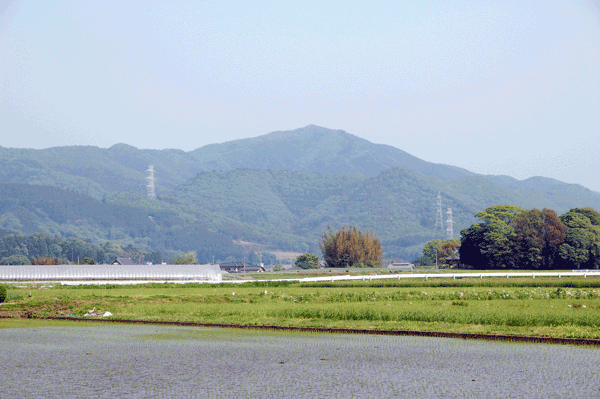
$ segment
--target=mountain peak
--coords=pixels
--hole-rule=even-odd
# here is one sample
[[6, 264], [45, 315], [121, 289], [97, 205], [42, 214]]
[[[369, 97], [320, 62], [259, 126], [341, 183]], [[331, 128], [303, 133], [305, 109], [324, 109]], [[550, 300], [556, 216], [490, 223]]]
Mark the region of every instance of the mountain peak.
[[223, 170], [243, 168], [258, 169], [271, 169], [318, 173], [323, 174], [337, 174], [346, 173], [372, 176], [392, 167], [399, 166], [415, 173], [446, 179], [452, 179], [472, 175], [469, 171], [451, 166], [429, 163], [391, 146], [376, 144], [342, 130], [336, 130], [314, 125], [309, 125], [290, 131], [277, 131], [250, 139], [241, 139], [220, 144], [214, 144], [194, 150], [190, 154], [203, 164], [201, 168], [205, 170], [216, 169]]

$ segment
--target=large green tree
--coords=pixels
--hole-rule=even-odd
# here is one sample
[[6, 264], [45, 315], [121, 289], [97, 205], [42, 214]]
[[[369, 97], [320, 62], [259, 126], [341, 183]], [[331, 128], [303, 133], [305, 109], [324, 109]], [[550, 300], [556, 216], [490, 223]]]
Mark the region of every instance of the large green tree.
[[475, 214], [481, 221], [461, 231], [461, 245], [459, 250], [461, 262], [476, 268], [487, 268], [491, 269], [504, 268], [515, 268], [517, 264], [517, 259], [511, 245], [515, 238], [515, 221], [524, 211], [521, 207], [509, 205], [495, 205]]
[[456, 239], [445, 240], [437, 239], [431, 240], [424, 245], [422, 257], [415, 259], [415, 265], [421, 266], [442, 265], [446, 264], [449, 257], [450, 257], [457, 251], [461, 244], [460, 239], [454, 238]]
[[439, 256], [439, 250], [441, 249], [443, 242], [441, 239], [435, 239], [429, 241], [424, 245], [423, 250], [423, 257], [428, 260], [426, 263], [433, 265], [435, 264]]
[[545, 243], [544, 253], [545, 267], [550, 269], [559, 267], [560, 258], [559, 255], [559, 250], [560, 246], [565, 240], [567, 236], [568, 228], [560, 219], [554, 210], [548, 209], [542, 209], [543, 229], [543, 235]]
[[600, 268], [600, 213], [590, 208], [574, 208], [565, 214], [560, 216], [560, 220], [569, 228], [567, 233], [565, 242], [559, 246], [559, 251], [560, 256], [565, 263], [577, 269], [596, 269]]
[[197, 264], [197, 256], [195, 251], [190, 251], [181, 257], [174, 260], [173, 264]]
[[558, 217], [555, 211], [548, 209], [539, 210], [535, 209], [525, 211], [517, 207], [503, 205], [491, 207], [477, 214], [481, 221], [462, 231], [460, 254], [462, 263], [478, 268], [510, 268], [533, 269], [579, 268], [600, 268], [600, 213], [591, 208], [575, 208]]
[[515, 232], [510, 245], [517, 258], [517, 268], [526, 269], [543, 269], [553, 268], [558, 256], [558, 248], [564, 241], [567, 235], [568, 227], [561, 221], [553, 210], [545, 209], [541, 211], [537, 209], [532, 209], [521, 213], [514, 221], [514, 226]]

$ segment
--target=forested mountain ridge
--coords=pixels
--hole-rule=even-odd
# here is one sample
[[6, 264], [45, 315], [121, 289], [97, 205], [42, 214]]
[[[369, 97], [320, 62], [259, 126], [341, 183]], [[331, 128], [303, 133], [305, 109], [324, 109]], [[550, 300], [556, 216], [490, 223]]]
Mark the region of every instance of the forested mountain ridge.
[[474, 174], [466, 170], [451, 166], [427, 162], [391, 146], [380, 144], [375, 144], [341, 130], [332, 130], [313, 125], [291, 131], [278, 131], [254, 138], [237, 140], [219, 144], [208, 145], [193, 151], [190, 154], [197, 158], [204, 170], [224, 170], [244, 168], [250, 169], [281, 170], [327, 174], [345, 174], [349, 173], [373, 176], [391, 167], [400, 166], [412, 172], [447, 179], [458, 178]]
[[[550, 208], [561, 214], [574, 207], [600, 208], [600, 194], [580, 186], [540, 177], [520, 181], [506, 176], [482, 176], [452, 166], [429, 163], [389, 146], [374, 144], [340, 130], [330, 130], [312, 125], [289, 132], [275, 132], [259, 137], [206, 146], [187, 153], [180, 150], [145, 150], [122, 144], [105, 149], [85, 146], [59, 147], [42, 150], [0, 148], [0, 182], [28, 183], [18, 189], [9, 185], [0, 187], [0, 233], [36, 231], [85, 238], [97, 242], [108, 240], [139, 245], [149, 249], [195, 250], [205, 256], [216, 253], [240, 254], [240, 248], [233, 245], [232, 239], [259, 243], [271, 248], [317, 252], [322, 231], [329, 226], [336, 228], [345, 223], [372, 230], [382, 238], [387, 256], [410, 258], [418, 254], [420, 245], [432, 238], [445, 237], [445, 230], [435, 231], [435, 196], [441, 191], [444, 214], [448, 206], [454, 210], [455, 234], [475, 221], [474, 213], [496, 204], [512, 204], [526, 208]], [[151, 163], [155, 166], [158, 199], [146, 198], [146, 170]]]
[[209, 230], [194, 221], [184, 221], [173, 211], [160, 211], [150, 215], [142, 208], [132, 206], [125, 202], [124, 204], [102, 202], [86, 195], [54, 187], [31, 185], [16, 183], [0, 183], [0, 235], [28, 233], [43, 233], [51, 237], [75, 237], [89, 242], [118, 244], [122, 247], [133, 246], [149, 251], [162, 251], [172, 249], [197, 252], [199, 259], [206, 261], [214, 256], [218, 259], [225, 259], [229, 256], [240, 256], [241, 250], [233, 244], [230, 237]]
[[[410, 257], [418, 255], [420, 245], [428, 240], [445, 236], [445, 230], [435, 231], [435, 208], [437, 191], [441, 191], [445, 221], [447, 207], [453, 208], [455, 235], [476, 221], [474, 214], [491, 205], [509, 203], [528, 208], [551, 208], [562, 214], [572, 207], [582, 206], [583, 201], [574, 201], [564, 206], [541, 194], [526, 190], [514, 190], [501, 186], [482, 176], [469, 176], [459, 179], [447, 180], [415, 174], [397, 166], [372, 177], [356, 175], [327, 175], [300, 172], [244, 169], [202, 172], [176, 188], [170, 196], [158, 201], [152, 201], [142, 196], [116, 194], [105, 197], [107, 202], [118, 204], [128, 203], [144, 209], [148, 214], [158, 218], [161, 212], [172, 212], [191, 222], [200, 224], [213, 231], [241, 240], [262, 243], [271, 248], [318, 252], [318, 243], [324, 230], [329, 226], [336, 228], [344, 224], [352, 224], [364, 229], [372, 229], [383, 241], [387, 255]], [[600, 195], [594, 200], [586, 204], [600, 208]]]
[[120, 236], [125, 235], [133, 238], [149, 236], [155, 229], [154, 224], [143, 211], [126, 205], [114, 204], [106, 204], [84, 194], [78, 193], [55, 187], [31, 185], [16, 183], [0, 183], [0, 229], [6, 232], [15, 233], [23, 232], [27, 233], [42, 232], [50, 235], [69, 236], [76, 236], [80, 238], [96, 238], [98, 229], [106, 230], [106, 239], [118, 240]]
[[129, 191], [141, 194], [146, 193], [146, 171], [151, 163], [158, 170], [157, 177], [162, 192], [166, 193], [201, 170], [194, 157], [180, 150], [144, 150], [123, 144], [118, 144], [106, 149], [90, 146], [57, 147], [39, 150], [25, 149], [0, 148], [0, 182], [15, 182], [39, 185], [55, 186], [79, 192], [100, 199], [109, 192]]
[[[155, 165], [157, 191], [158, 195], [167, 195], [177, 186], [201, 171], [241, 169], [284, 170], [325, 174], [359, 174], [365, 176], [373, 176], [392, 167], [399, 166], [417, 174], [448, 180], [478, 175], [467, 170], [453, 166], [426, 162], [394, 147], [381, 144], [375, 144], [341, 130], [334, 130], [311, 125], [293, 131], [275, 132], [253, 138], [242, 139], [218, 144], [211, 144], [189, 152], [174, 149], [158, 150], [139, 149], [125, 144], [117, 144], [106, 149], [90, 146], [55, 147], [41, 150], [9, 148], [0, 147], [0, 182], [16, 182], [60, 187], [83, 193], [99, 199], [110, 192], [130, 191], [139, 194], [145, 194], [147, 169], [150, 164]], [[535, 177], [521, 181], [507, 176], [489, 176], [484, 176], [507, 188], [540, 191], [546, 190], [548, 195], [557, 194], [557, 200], [567, 190], [571, 192], [570, 196], [581, 197], [587, 191], [593, 193], [592, 198], [597, 194], [578, 185], [573, 185], [542, 177]]]
[[373, 143], [340, 130], [332, 130], [311, 125], [304, 128], [286, 132], [275, 132], [258, 137], [208, 145], [189, 152], [178, 150], [154, 150], [140, 149], [124, 144], [117, 144], [106, 149], [90, 146], [55, 147], [41, 150], [28, 149], [0, 148], [0, 182], [17, 182], [31, 184], [57, 186], [86, 194], [98, 199], [110, 192], [130, 191], [140, 194], [145, 192], [147, 165], [154, 164], [156, 172], [157, 192], [164, 195], [200, 171], [241, 169], [282, 170], [309, 172], [325, 174], [357, 174], [372, 176], [391, 167], [400, 166], [416, 173], [448, 179], [456, 178], [474, 174], [463, 169], [424, 161], [394, 147]]

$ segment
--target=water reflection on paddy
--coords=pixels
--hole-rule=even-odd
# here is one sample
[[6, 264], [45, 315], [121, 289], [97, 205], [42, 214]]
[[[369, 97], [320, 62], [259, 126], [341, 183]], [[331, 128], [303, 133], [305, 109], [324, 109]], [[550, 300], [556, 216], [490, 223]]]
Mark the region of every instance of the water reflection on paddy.
[[161, 397], [396, 397], [400, 396], [433, 397], [600, 397], [600, 350], [596, 348], [552, 345], [476, 341], [434, 338], [253, 331], [225, 329], [128, 325], [104, 326], [17, 328], [0, 330], [1, 397]]

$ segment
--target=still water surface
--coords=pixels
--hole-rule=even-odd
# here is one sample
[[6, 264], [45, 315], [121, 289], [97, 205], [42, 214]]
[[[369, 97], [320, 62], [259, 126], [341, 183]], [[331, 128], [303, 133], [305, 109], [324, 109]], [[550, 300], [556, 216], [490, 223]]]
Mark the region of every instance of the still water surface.
[[476, 341], [434, 338], [253, 331], [226, 329], [138, 325], [106, 326], [16, 328], [0, 330], [0, 398], [49, 397], [79, 398], [84, 397], [117, 398], [181, 397], [266, 398], [275, 397], [298, 398], [485, 397], [562, 397], [600, 398], [600, 349], [587, 347]]

